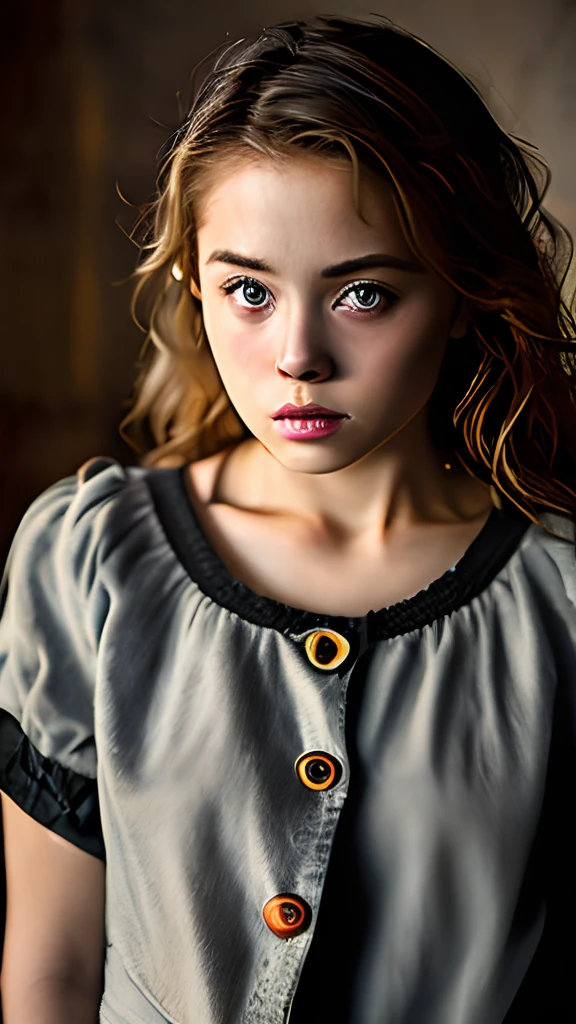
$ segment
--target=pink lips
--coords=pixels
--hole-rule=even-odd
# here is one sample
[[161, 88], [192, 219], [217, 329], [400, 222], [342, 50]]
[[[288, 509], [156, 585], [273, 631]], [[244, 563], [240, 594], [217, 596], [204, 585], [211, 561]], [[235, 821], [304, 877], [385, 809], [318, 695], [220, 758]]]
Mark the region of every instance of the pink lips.
[[329, 435], [337, 431], [348, 416], [315, 404], [310, 404], [298, 407], [287, 403], [273, 415], [276, 430], [284, 437], [291, 440], [315, 440]]
[[285, 417], [274, 422], [274, 427], [284, 438], [295, 441], [310, 441], [329, 436], [339, 430], [346, 418], [333, 416], [320, 418], [306, 417], [299, 419], [295, 417]]
[[346, 417], [346, 415], [326, 408], [316, 404], [309, 404], [297, 407], [290, 403], [286, 403], [271, 416], [275, 420], [280, 419], [293, 418], [295, 419], [337, 417]]

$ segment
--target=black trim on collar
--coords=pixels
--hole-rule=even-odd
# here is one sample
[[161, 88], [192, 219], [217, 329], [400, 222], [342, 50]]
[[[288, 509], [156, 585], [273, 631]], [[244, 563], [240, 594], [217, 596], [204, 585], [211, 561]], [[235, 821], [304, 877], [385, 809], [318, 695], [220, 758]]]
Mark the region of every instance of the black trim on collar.
[[102, 832], [96, 780], [82, 775], [41, 754], [24, 733], [16, 718], [4, 709], [0, 708], [0, 789], [24, 811], [41, 824], [83, 850], [105, 861], [105, 849]]
[[214, 602], [254, 624], [275, 629], [286, 634], [300, 633], [319, 626], [328, 627], [344, 633], [358, 627], [365, 629], [368, 642], [388, 639], [423, 627], [466, 604], [486, 587], [503, 567], [518, 546], [531, 521], [513, 508], [499, 510], [494, 508], [481, 531], [455, 566], [411, 598], [356, 618], [322, 615], [294, 607], [258, 594], [232, 576], [209, 543], [202, 530], [186, 490], [185, 475], [187, 466], [171, 469], [152, 469], [144, 476], [150, 489], [157, 514], [171, 545], [190, 577]]

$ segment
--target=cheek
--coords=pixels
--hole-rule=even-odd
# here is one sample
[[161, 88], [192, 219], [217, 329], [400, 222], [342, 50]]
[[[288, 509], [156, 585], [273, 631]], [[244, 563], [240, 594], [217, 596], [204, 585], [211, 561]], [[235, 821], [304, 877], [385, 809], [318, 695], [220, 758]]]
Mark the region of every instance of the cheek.
[[253, 394], [254, 382], [265, 374], [270, 374], [274, 369], [274, 361], [271, 357], [272, 349], [263, 336], [248, 326], [230, 325], [229, 319], [224, 316], [220, 318], [208, 315], [204, 320], [205, 328], [214, 360], [225, 388], [233, 402], [236, 396], [240, 398], [249, 390]]
[[448, 325], [444, 317], [434, 320], [428, 315], [424, 317], [407, 311], [406, 315], [382, 334], [365, 354], [362, 364], [361, 375], [364, 381], [364, 391], [367, 402], [384, 403], [388, 406], [407, 408], [424, 402], [434, 388], [445, 351]]

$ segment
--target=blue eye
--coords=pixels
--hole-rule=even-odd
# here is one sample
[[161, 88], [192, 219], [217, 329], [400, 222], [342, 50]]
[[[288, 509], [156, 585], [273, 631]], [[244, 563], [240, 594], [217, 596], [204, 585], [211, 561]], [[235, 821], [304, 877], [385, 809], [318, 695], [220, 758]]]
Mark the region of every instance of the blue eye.
[[[341, 292], [333, 306], [333, 309], [342, 303], [342, 300], [350, 295], [356, 295], [355, 304], [351, 307], [354, 312], [364, 312], [374, 315], [393, 306], [398, 299], [397, 295], [379, 283], [368, 281], [363, 281], [350, 284]], [[385, 305], [379, 300], [386, 299]]]
[[[269, 294], [267, 289], [257, 280], [245, 277], [241, 277], [227, 284], [221, 285], [226, 294], [231, 294], [242, 287], [241, 293], [249, 304], [243, 308], [265, 308], [265, 303], [258, 302], [258, 296], [263, 294]], [[242, 306], [244, 304], [240, 302], [238, 304]]]

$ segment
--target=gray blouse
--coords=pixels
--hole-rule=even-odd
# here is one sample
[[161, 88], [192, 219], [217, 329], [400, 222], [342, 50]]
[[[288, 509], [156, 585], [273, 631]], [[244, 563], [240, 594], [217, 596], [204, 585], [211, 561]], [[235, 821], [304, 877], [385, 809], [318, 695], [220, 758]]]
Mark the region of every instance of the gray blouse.
[[[111, 459], [97, 459], [83, 476], [63, 479], [36, 499], [19, 525], [4, 578], [0, 630], [0, 785], [29, 815], [107, 863], [106, 962], [100, 1022], [112, 1024], [298, 1024], [318, 1018], [350, 1024], [502, 1024], [546, 943], [557, 966], [568, 914], [563, 904], [573, 867], [562, 874], [568, 834], [563, 786], [572, 807], [576, 638], [576, 567], [571, 523], [549, 516], [551, 533], [511, 510], [496, 511], [458, 564], [413, 598], [359, 618], [320, 616], [258, 595], [232, 577], [206, 540], [186, 496], [182, 469], [124, 469]], [[550, 978], [542, 974], [534, 990], [551, 1009]]]

